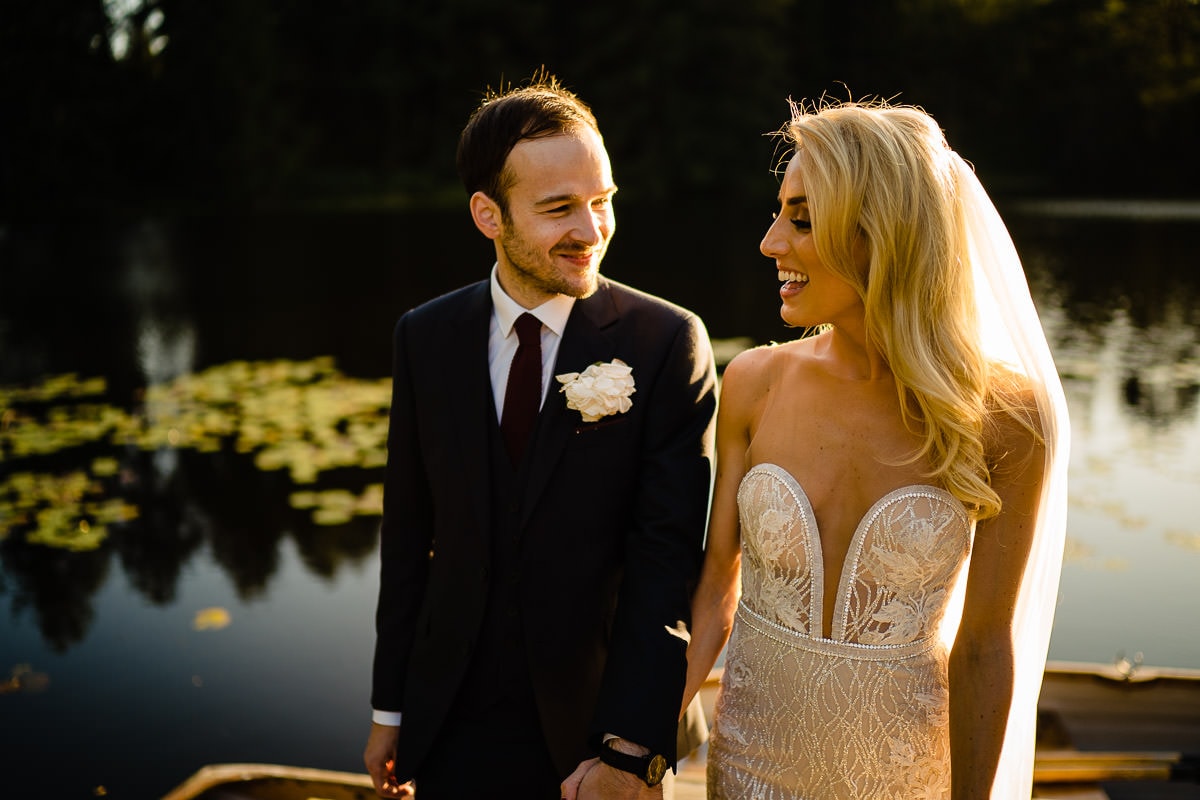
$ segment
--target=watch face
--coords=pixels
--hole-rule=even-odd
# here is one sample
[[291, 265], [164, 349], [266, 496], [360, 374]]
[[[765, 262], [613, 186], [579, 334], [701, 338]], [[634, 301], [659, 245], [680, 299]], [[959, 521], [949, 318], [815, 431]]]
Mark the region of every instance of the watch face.
[[651, 786], [659, 785], [665, 775], [667, 764], [665, 757], [661, 755], [654, 755], [650, 760], [647, 768], [646, 783]]

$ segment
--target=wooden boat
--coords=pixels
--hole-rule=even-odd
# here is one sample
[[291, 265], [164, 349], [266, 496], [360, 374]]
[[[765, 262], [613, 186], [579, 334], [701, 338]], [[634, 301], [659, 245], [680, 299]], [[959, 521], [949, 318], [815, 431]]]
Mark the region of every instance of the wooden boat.
[[[1103, 784], [1134, 782], [1141, 788], [1128, 796], [1155, 798], [1154, 790], [1168, 782], [1195, 784], [1200, 798], [1200, 670], [1172, 670], [1145, 668], [1128, 664], [1105, 665], [1051, 662], [1047, 667], [1039, 703], [1038, 743], [1033, 800], [1109, 800]], [[366, 800], [375, 797], [368, 775], [266, 764], [220, 764], [204, 767], [162, 800]], [[682, 762], [675, 784], [675, 800], [704, 799], [704, 747]], [[701, 697], [710, 720], [720, 673], [717, 669], [709, 678]]]
[[164, 796], [163, 800], [365, 800], [376, 797], [369, 775], [354, 773], [267, 764], [217, 764], [203, 767], [182, 784]]
[[[1143, 782], [1143, 787], [1126, 791], [1127, 795], [1150, 798], [1159, 796], [1164, 782], [1192, 784], [1198, 788], [1192, 797], [1200, 797], [1200, 671], [1147, 668], [1125, 661], [1110, 665], [1052, 662], [1047, 667], [1038, 706], [1038, 742], [1034, 798], [1079, 798], [1108, 799], [1101, 785], [1128, 781]], [[1183, 797], [1174, 791], [1169, 797]]]

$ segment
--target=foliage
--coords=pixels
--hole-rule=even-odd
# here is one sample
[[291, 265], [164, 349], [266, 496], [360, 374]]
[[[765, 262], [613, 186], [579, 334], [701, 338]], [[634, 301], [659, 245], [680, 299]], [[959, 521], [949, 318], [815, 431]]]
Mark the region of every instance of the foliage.
[[1191, 144], [1200, 114], [1200, 5], [1194, 0], [885, 0], [870, 3], [835, 0], [721, 0], [613, 2], [564, 7], [519, 0], [500, 6], [480, 0], [367, 0], [340, 6], [310, 2], [178, 0], [41, 0], [7, 8], [0, 36], [0, 213], [149, 206], [258, 208], [285, 205], [426, 204], [457, 196], [452, 157], [458, 130], [485, 87], [520, 81], [544, 64], [593, 105], [604, 130], [625, 198], [652, 203], [696, 194], [730, 199], [761, 184], [774, 156], [767, 134], [784, 122], [786, 97], [891, 96], [924, 106], [937, 116], [961, 151], [1014, 190], [1120, 194], [1186, 192], [1200, 175]]

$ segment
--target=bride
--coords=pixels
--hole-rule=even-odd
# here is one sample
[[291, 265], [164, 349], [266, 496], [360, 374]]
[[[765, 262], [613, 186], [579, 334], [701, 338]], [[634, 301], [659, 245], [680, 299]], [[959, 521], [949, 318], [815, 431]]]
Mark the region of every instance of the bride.
[[1036, 706], [1061, 562], [1068, 427], [1062, 391], [1011, 240], [970, 167], [948, 146], [936, 122], [919, 108], [847, 103], [808, 109], [796, 105], [782, 136], [791, 147], [775, 218], [760, 246], [778, 270], [783, 321], [814, 333], [798, 340], [746, 351], [725, 371], [718, 417], [718, 463], [704, 570], [694, 601], [685, 708], [729, 640], [707, 761], [710, 798], [1029, 798]]

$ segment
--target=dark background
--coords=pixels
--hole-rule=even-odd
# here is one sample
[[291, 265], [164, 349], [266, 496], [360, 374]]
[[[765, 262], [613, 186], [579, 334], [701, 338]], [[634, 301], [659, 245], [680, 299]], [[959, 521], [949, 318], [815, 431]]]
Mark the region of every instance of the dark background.
[[240, 0], [29, 0], [6, 3], [0, 22], [0, 219], [65, 211], [404, 207], [459, 201], [452, 154], [458, 131], [486, 87], [522, 81], [543, 64], [595, 107], [622, 185], [622, 202], [724, 204], [757, 186], [772, 157], [759, 138], [785, 121], [787, 98], [883, 96], [924, 106], [948, 129], [952, 144], [978, 166], [992, 192], [1121, 196], [1187, 194], [1200, 178], [1195, 142], [1200, 110], [1200, 7], [1195, 0], [670, 0], [565, 4], [518, 0], [365, 0], [325, 3]]

